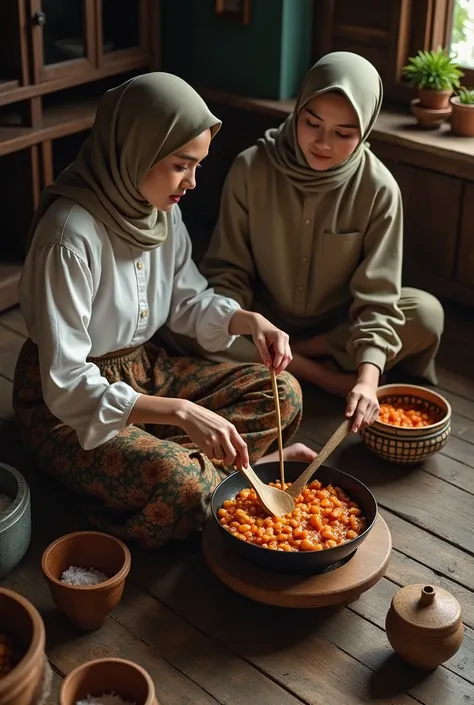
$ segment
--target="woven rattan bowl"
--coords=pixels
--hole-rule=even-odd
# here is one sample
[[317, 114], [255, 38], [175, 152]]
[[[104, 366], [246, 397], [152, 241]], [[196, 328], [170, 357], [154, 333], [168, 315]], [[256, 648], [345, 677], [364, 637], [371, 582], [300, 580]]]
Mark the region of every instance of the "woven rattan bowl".
[[361, 436], [367, 447], [377, 455], [388, 461], [404, 465], [417, 464], [438, 453], [447, 442], [451, 429], [451, 406], [443, 396], [434, 391], [420, 386], [405, 384], [390, 384], [379, 387], [377, 394], [380, 403], [389, 403], [395, 405], [406, 404], [414, 408], [418, 408], [426, 412], [435, 413], [438, 418], [436, 422], [428, 426], [411, 428], [392, 425], [379, 420], [369, 427], [361, 430]]

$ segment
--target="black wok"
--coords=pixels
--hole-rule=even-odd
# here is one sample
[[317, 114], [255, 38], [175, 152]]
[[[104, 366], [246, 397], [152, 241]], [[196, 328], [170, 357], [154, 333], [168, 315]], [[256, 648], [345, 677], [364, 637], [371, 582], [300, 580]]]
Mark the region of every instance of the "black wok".
[[[372, 493], [364, 484], [354, 477], [337, 469], [323, 465], [317, 471], [314, 478], [319, 480], [323, 486], [330, 484], [338, 486], [354, 501], [358, 504], [367, 520], [367, 529], [357, 537], [341, 545], [320, 551], [306, 552], [287, 552], [268, 549], [242, 541], [236, 538], [220, 524], [217, 513], [226, 499], [233, 499], [240, 490], [249, 487], [245, 478], [238, 470], [225, 478], [214, 490], [211, 500], [211, 507], [213, 518], [228, 543], [229, 550], [238, 551], [242, 557], [264, 569], [272, 572], [296, 574], [315, 574], [327, 571], [346, 561], [361, 545], [371, 530], [376, 520], [378, 513], [377, 503]], [[254, 466], [254, 470], [265, 483], [276, 481], [279, 477], [279, 464], [274, 462]], [[285, 467], [285, 479], [290, 482], [296, 479], [308, 465], [300, 462], [286, 462]]]

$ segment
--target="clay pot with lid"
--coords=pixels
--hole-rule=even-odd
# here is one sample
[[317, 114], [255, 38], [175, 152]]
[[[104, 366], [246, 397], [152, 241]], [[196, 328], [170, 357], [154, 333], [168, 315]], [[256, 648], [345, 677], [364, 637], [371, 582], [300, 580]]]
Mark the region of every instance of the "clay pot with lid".
[[460, 605], [454, 596], [439, 586], [416, 584], [399, 589], [394, 596], [386, 618], [386, 633], [391, 646], [405, 662], [424, 670], [433, 670], [454, 656], [461, 646], [464, 638], [464, 628], [462, 622]]

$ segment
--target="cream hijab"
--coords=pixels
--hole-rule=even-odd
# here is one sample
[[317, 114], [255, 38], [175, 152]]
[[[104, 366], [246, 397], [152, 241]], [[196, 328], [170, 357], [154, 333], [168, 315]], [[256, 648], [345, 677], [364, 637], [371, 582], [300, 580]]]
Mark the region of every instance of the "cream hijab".
[[142, 250], [151, 250], [162, 244], [167, 238], [167, 216], [144, 200], [139, 191], [142, 181], [152, 167], [184, 146], [209, 127], [213, 137], [222, 124], [210, 111], [202, 99], [191, 86], [178, 77], [167, 73], [155, 72], [136, 77], [105, 93], [100, 102], [91, 135], [84, 144], [74, 162], [60, 174], [56, 181], [44, 190], [31, 229], [32, 236], [41, 217], [58, 197], [64, 196], [81, 205], [123, 239]]
[[[367, 142], [368, 137], [373, 128], [380, 111], [383, 97], [383, 88], [381, 78], [373, 65], [361, 56], [348, 52], [335, 52], [327, 55], [318, 61], [308, 73], [301, 88], [294, 111], [279, 128], [268, 130], [260, 141], [263, 145], [273, 166], [285, 175], [296, 188], [307, 193], [315, 193], [332, 190], [344, 183], [356, 172], [363, 161], [364, 154], [370, 147]], [[357, 148], [345, 162], [325, 171], [316, 171], [308, 165], [299, 147], [297, 137], [297, 119], [306, 104], [316, 96], [329, 91], [339, 91], [348, 99], [357, 115], [361, 132], [361, 140]]]

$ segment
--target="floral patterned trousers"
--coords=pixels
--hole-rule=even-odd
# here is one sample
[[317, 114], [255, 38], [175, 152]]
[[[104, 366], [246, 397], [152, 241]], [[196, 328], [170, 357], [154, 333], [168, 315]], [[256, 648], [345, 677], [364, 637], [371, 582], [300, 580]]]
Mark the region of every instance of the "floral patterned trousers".
[[[191, 441], [180, 428], [160, 425], [129, 426], [107, 442], [92, 450], [84, 450], [80, 445], [75, 431], [54, 416], [43, 400], [37, 347], [28, 339], [22, 348], [16, 367], [13, 396], [13, 405], [19, 421], [22, 438], [38, 466], [81, 495], [82, 505], [88, 519], [99, 529], [129, 540], [136, 540], [143, 548], [157, 548], [172, 539], [182, 539], [201, 527], [209, 509], [210, 495], [227, 471], [219, 461], [210, 461]], [[233, 423], [248, 445], [250, 458], [253, 463], [264, 455], [277, 438], [276, 417], [269, 371], [261, 364], [238, 364], [216, 363], [197, 358], [171, 357], [163, 350], [148, 343], [128, 351], [119, 351], [100, 358], [90, 358], [109, 382], [124, 381], [140, 393], [187, 399], [216, 412]], [[278, 384], [284, 443], [294, 435], [301, 419], [302, 397], [298, 382], [286, 372], [279, 375]]]

